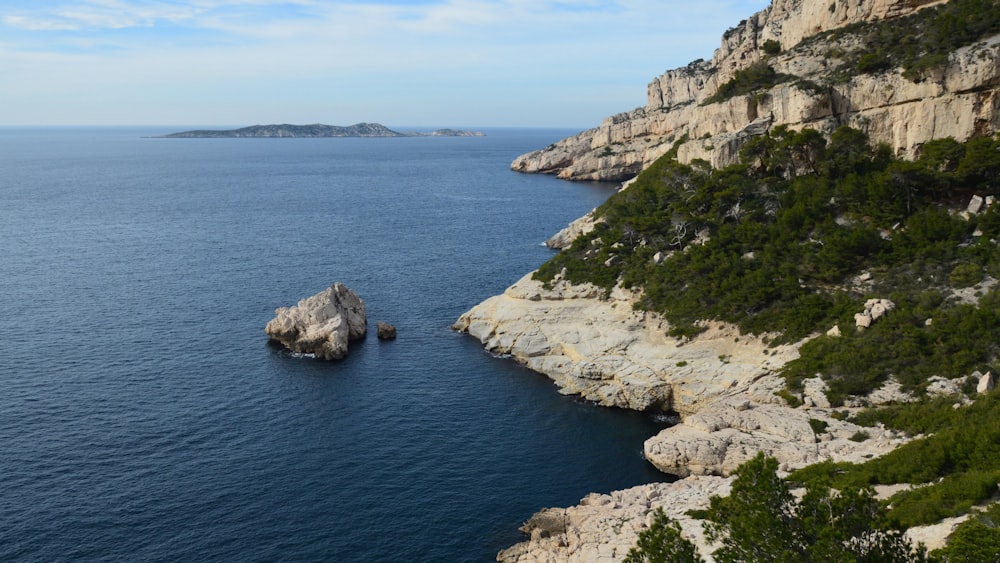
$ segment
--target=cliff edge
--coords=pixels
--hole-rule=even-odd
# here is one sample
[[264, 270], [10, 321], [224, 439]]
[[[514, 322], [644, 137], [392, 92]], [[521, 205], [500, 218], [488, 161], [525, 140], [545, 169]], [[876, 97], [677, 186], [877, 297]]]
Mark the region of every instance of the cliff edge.
[[718, 167], [734, 163], [745, 140], [782, 124], [792, 129], [812, 128], [828, 134], [843, 124], [863, 131], [876, 143], [886, 143], [900, 156], [913, 157], [928, 140], [951, 136], [960, 142], [1000, 127], [1000, 98], [996, 95], [1000, 77], [1000, 36], [988, 34], [964, 41], [969, 44], [941, 52], [938, 44], [913, 52], [891, 52], [894, 46], [876, 43], [885, 39], [876, 26], [890, 22], [903, 33], [910, 27], [917, 36], [930, 35], [924, 28], [935, 25], [922, 15], [948, 2], [929, 0], [897, 0], [830, 2], [815, 0], [774, 0], [770, 6], [727, 31], [710, 61], [700, 60], [657, 77], [647, 87], [647, 106], [606, 118], [599, 126], [513, 160], [513, 171], [554, 174], [569, 180], [621, 181], [633, 177], [677, 143], [680, 162], [703, 159]]
[[[797, 334], [798, 342], [744, 333], [722, 321], [697, 321], [696, 332], [679, 332], [644, 303], [639, 283], [623, 283], [624, 263], [637, 266], [630, 274], [681, 270], [675, 258], [707, 245], [712, 233], [733, 235], [736, 225], [774, 222], [781, 206], [760, 205], [760, 216], [748, 218], [741, 207], [772, 188], [756, 185], [729, 202], [693, 180], [739, 160], [741, 148], [750, 140], [782, 129], [817, 131], [827, 136], [846, 125], [905, 160], [920, 160], [925, 142], [951, 137], [957, 143], [994, 134], [1000, 125], [1000, 6], [983, 15], [968, 1], [863, 1], [773, 0], [772, 5], [727, 32], [713, 58], [665, 73], [649, 84], [647, 107], [607, 118], [600, 126], [515, 159], [513, 170], [554, 174], [569, 180], [622, 181], [647, 171], [622, 197], [615, 211], [593, 212], [548, 241], [553, 248], [575, 247], [575, 259], [547, 263], [539, 280], [530, 275], [462, 315], [453, 327], [479, 339], [486, 347], [551, 377], [561, 391], [603, 405], [646, 411], [674, 410], [683, 421], [646, 440], [643, 454], [655, 467], [684, 479], [583, 498], [577, 507], [543, 509], [521, 528], [529, 539], [498, 554], [499, 561], [620, 561], [658, 507], [662, 507], [707, 556], [711, 549], [688, 510], [705, 507], [710, 494], [726, 494], [733, 470], [761, 450], [776, 458], [784, 472], [825, 460], [859, 462], [883, 456], [913, 438], [882, 426], [864, 429], [846, 420], [858, 407], [910, 400], [895, 383], [877, 380], [846, 402], [815, 369], [806, 375], [792, 405], [777, 396], [788, 383], [778, 372], [809, 352], [806, 341], [841, 337], [840, 324]], [[873, 245], [903, 243], [920, 228], [907, 211], [883, 225], [871, 218], [885, 209], [847, 210], [844, 198], [824, 197], [815, 211], [831, 231], [867, 228]], [[952, 199], [933, 202], [928, 213], [955, 227], [952, 242], [962, 249], [979, 240], [992, 254], [1000, 229], [975, 229], [977, 209], [957, 210], [955, 200], [970, 196], [981, 203], [996, 195], [996, 187], [954, 178]], [[837, 280], [866, 310], [854, 315], [857, 336], [872, 327], [868, 304], [877, 303], [871, 272], [837, 270]], [[722, 251], [741, 280], [765, 254], [763, 241]], [[957, 368], [924, 381], [926, 395], [960, 396], [968, 377]], [[989, 278], [977, 267], [974, 278], [961, 282], [957, 262], [945, 260], [939, 266], [948, 274], [933, 290], [958, 283], [985, 295]], [[911, 526], [908, 535], [937, 548], [959, 520], [951, 519], [926, 527]], [[689, 208], [665, 204], [674, 195], [686, 202], [711, 193], [695, 206], [712, 221], [688, 228]], [[973, 34], [950, 33], [942, 23], [957, 10], [969, 21], [985, 20]], [[819, 295], [834, 289], [798, 273], [786, 275], [796, 290], [812, 288]], [[784, 185], [808, 165], [789, 153], [789, 167], [768, 180]], [[825, 247], [819, 230], [803, 229], [795, 249]], [[702, 160], [712, 166], [649, 165], [670, 151], [682, 164]], [[916, 317], [926, 333], [941, 322], [928, 315]], [[910, 282], [932, 283], [904, 263]], [[670, 280], [670, 288], [693, 285], [690, 278]], [[939, 164], [928, 169], [948, 175], [955, 171]], [[774, 288], [776, 279], [768, 273], [761, 285]], [[978, 139], [993, 154], [997, 141]], [[752, 176], [758, 161], [736, 176]], [[643, 206], [654, 206], [658, 214], [642, 215]], [[887, 294], [895, 289], [888, 281], [878, 288]], [[713, 316], [698, 307], [699, 319]], [[899, 490], [886, 487], [883, 499]], [[724, 177], [719, 185], [739, 184]]]

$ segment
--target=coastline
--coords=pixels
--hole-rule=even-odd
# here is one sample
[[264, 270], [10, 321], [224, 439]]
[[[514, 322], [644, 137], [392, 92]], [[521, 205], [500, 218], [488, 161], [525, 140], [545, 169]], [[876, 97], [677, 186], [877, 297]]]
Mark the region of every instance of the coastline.
[[[498, 553], [501, 562], [622, 560], [659, 507], [680, 523], [684, 536], [692, 540], [710, 562], [711, 547], [704, 540], [700, 521], [687, 516], [688, 511], [707, 507], [710, 496], [728, 494], [731, 472], [760, 451], [778, 459], [782, 474], [824, 460], [860, 462], [888, 453], [908, 440], [902, 433], [880, 428], [862, 428], [835, 417], [818, 378], [807, 382], [803, 405], [793, 408], [775, 394], [785, 386], [779, 370], [796, 357], [802, 342], [771, 347], [763, 337], [741, 334], [735, 327], [716, 322], [706, 323], [706, 330], [691, 340], [667, 336], [668, 324], [658, 314], [633, 310], [636, 294], [616, 288], [606, 297], [601, 289], [557, 279], [548, 289], [527, 274], [500, 295], [489, 298], [462, 315], [451, 328], [475, 337], [491, 352], [501, 354], [551, 379], [563, 394], [577, 396], [603, 406], [641, 411], [674, 411], [682, 421], [645, 440], [644, 458], [661, 471], [681, 478], [673, 483], [654, 483], [624, 490], [589, 494], [577, 505], [565, 508], [541, 508], [521, 529], [527, 539]], [[932, 547], [940, 546], [958, 521], [913, 529], [906, 533]], [[891, 384], [869, 396], [872, 405], [901, 399]], [[940, 392], [946, 394], [958, 383], [944, 380]], [[854, 437], [863, 429], [871, 435], [858, 442]], [[826, 429], [817, 433], [811, 423], [821, 421]], [[850, 411], [859, 407], [837, 408]]]
[[[816, 333], [797, 343], [771, 348], [764, 338], [741, 334], [735, 327], [705, 320], [702, 333], [688, 340], [668, 337], [668, 324], [656, 314], [633, 310], [637, 296], [617, 286], [609, 292], [587, 285], [572, 285], [558, 275], [547, 287], [526, 275], [500, 295], [489, 298], [462, 315], [452, 327], [478, 339], [486, 347], [552, 379], [561, 391], [604, 406], [642, 411], [676, 411], [682, 421], [645, 441], [644, 457], [659, 470], [682, 477], [678, 482], [589, 495], [574, 507], [542, 509], [521, 528], [529, 539], [497, 554], [500, 561], [620, 561], [661, 506], [709, 561], [713, 560], [698, 523], [686, 511], [706, 507], [712, 494], [728, 494], [728, 475], [759, 451], [777, 459], [781, 474], [824, 460], [860, 462], [884, 455], [910, 440], [905, 434], [880, 428], [863, 428], [844, 422], [857, 408], [913, 400], [893, 381], [852, 399], [834, 413], [820, 377], [805, 380], [801, 406], [792, 407], [775, 394], [785, 388], [781, 370]], [[893, 50], [880, 69], [860, 63], [875, 50], [863, 30], [911, 30], [934, 24], [940, 1], [824, 4], [778, 0], [726, 31], [713, 57], [665, 72], [647, 85], [647, 105], [605, 118], [600, 125], [514, 159], [512, 171], [549, 174], [567, 180], [620, 181], [635, 177], [667, 152], [683, 163], [701, 162], [716, 170], [737, 162], [748, 141], [770, 132], [812, 130], [828, 138], [841, 126], [848, 125], [905, 160], [916, 158], [928, 142], [949, 138], [959, 142], [996, 133], [1000, 120], [997, 89], [1000, 35], [984, 33], [938, 53], [938, 62], [917, 72]], [[966, 516], [906, 529], [905, 536], [932, 549], [943, 546], [948, 535]], [[591, 212], [548, 240], [549, 247], [564, 248], [600, 221]], [[854, 319], [862, 329], [895, 305], [885, 295], [865, 295], [872, 298]], [[928, 379], [928, 395], [959, 395], [965, 378], [947, 379], [936, 374]], [[883, 500], [902, 489], [893, 486], [876, 488]], [[757, 80], [768, 72], [775, 80]]]

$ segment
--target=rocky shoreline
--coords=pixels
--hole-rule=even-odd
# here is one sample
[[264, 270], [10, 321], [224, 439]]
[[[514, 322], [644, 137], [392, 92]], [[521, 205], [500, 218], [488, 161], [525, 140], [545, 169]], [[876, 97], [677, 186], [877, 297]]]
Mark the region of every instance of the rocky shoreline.
[[[728, 494], [731, 473], [760, 450], [777, 459], [784, 473], [824, 460], [860, 462], [890, 452], [908, 439], [884, 428], [864, 429], [843, 421], [844, 413], [860, 406], [906, 399], [892, 383], [833, 413], [820, 378], [806, 381], [802, 405], [794, 408], [775, 395], [785, 384], [778, 371], [797, 356], [802, 342], [775, 346], [764, 336], [749, 336], [724, 323], [704, 322], [702, 333], [691, 339], [670, 338], [666, 321], [656, 314], [633, 310], [637, 295], [617, 287], [608, 294], [599, 287], [570, 284], [559, 275], [547, 286], [527, 276], [463, 314], [453, 326], [479, 339], [485, 346], [551, 378], [561, 391], [602, 405], [644, 411], [677, 411], [682, 421], [645, 441], [644, 455], [655, 466], [682, 479], [585, 497], [576, 507], [543, 509], [521, 528], [529, 539], [499, 553], [499, 561], [620, 561], [661, 506], [711, 562], [700, 524], [686, 513], [707, 506], [709, 497]], [[713, 58], [663, 73], [647, 86], [647, 106], [607, 118], [600, 126], [514, 159], [512, 170], [553, 174], [571, 180], [625, 181], [672, 149], [681, 163], [701, 159], [718, 168], [735, 162], [745, 141], [783, 125], [794, 131], [809, 127], [827, 135], [846, 124], [903, 157], [914, 157], [926, 141], [948, 137], [961, 141], [1000, 129], [1000, 65], [1000, 35], [952, 51], [938, 67], [916, 79], [904, 77], [902, 67], [838, 76], [846, 53], [855, 52], [864, 44], [860, 35], [826, 33], [853, 25], [903, 18], [943, 2], [936, 0], [853, 0], [832, 4], [815, 0], [774, 0], [771, 5], [726, 32]], [[746, 70], [765, 68], [785, 80], [722, 100], [712, 96]], [[906, 531], [909, 538], [936, 549], [963, 517]], [[593, 212], [577, 220], [546, 243], [552, 248], [564, 248], [596, 226]], [[874, 299], [855, 318], [860, 330], [892, 309], [892, 302]], [[927, 391], [944, 395], [956, 393], [962, 381], [939, 379]], [[887, 498], [893, 489], [878, 491]]]
[[[618, 290], [606, 298], [598, 287], [573, 285], [559, 279], [548, 289], [528, 274], [500, 295], [488, 299], [461, 316], [452, 327], [476, 337], [492, 352], [508, 355], [514, 360], [553, 379], [563, 394], [573, 394], [605, 406], [641, 410], [671, 410], [681, 414], [681, 422], [646, 440], [644, 456], [660, 470], [683, 478], [674, 483], [658, 483], [605, 494], [591, 494], [574, 507], [542, 510], [521, 529], [530, 539], [499, 553], [499, 561], [620, 561], [658, 506], [680, 522], [685, 535], [697, 543], [706, 557], [711, 552], [701, 533], [700, 522], [685, 515], [688, 510], [706, 507], [710, 496], [727, 494], [731, 472], [761, 450], [778, 459], [782, 471], [788, 472], [825, 459], [859, 462], [887, 453], [907, 440], [902, 434], [884, 429], [862, 428], [834, 417], [819, 378], [806, 385], [805, 405], [793, 409], [774, 393], [785, 385], [777, 370], [797, 356], [800, 343], [770, 347], [764, 338], [744, 335], [723, 323], [710, 323], [702, 334], [687, 340], [667, 336], [668, 324], [656, 314], [632, 310], [634, 295]], [[952, 528], [935, 533], [914, 529], [924, 543], [938, 545]], [[876, 402], [900, 399], [889, 388], [870, 397]], [[943, 380], [939, 392], [952, 392], [959, 383]], [[810, 420], [821, 421], [825, 428], [817, 433]], [[864, 440], [855, 438], [862, 430], [870, 435]]]

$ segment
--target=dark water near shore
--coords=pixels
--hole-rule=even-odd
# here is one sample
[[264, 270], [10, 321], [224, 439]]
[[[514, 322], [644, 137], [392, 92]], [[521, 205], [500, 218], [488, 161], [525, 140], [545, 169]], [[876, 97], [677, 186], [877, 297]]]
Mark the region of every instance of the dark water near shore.
[[[515, 156], [567, 136], [572, 131], [496, 130], [484, 138], [321, 139], [144, 139], [170, 131], [161, 128], [0, 129], [0, 521], [0, 560], [177, 560], [486, 561], [519, 538], [516, 528], [539, 507], [572, 505], [590, 491], [608, 491], [664, 478], [641, 458], [642, 442], [662, 424], [643, 414], [603, 409], [559, 395], [546, 378], [484, 352], [477, 342], [447, 328], [461, 313], [542, 263], [552, 252], [539, 244], [564, 224], [605, 200], [611, 188], [512, 173], [507, 166]], [[400, 339], [386, 343], [369, 336], [340, 364], [292, 357], [267, 345], [262, 329], [276, 308], [317, 292], [340, 280], [365, 298], [370, 319], [395, 323]]]

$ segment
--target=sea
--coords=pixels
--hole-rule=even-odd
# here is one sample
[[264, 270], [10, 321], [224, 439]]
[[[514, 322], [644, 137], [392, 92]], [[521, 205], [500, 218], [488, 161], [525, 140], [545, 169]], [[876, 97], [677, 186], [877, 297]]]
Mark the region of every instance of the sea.
[[[610, 196], [616, 186], [515, 173], [508, 166], [516, 156], [575, 133], [567, 130], [485, 129], [486, 137], [270, 139], [164, 139], [155, 137], [186, 128], [145, 127], [3, 128], [0, 136], [0, 561], [493, 561], [498, 551], [523, 539], [517, 528], [541, 507], [576, 505], [583, 496], [667, 479], [642, 458], [642, 442], [670, 422], [663, 417], [600, 407], [559, 393], [547, 378], [484, 350], [480, 342], [449, 327], [466, 309], [503, 290], [554, 254], [542, 241]], [[326, 362], [289, 353], [269, 343], [263, 329], [275, 311], [336, 283], [343, 282], [365, 300], [371, 333], [340, 362]], [[380, 319], [398, 327], [396, 341], [378, 341], [373, 326]]]

